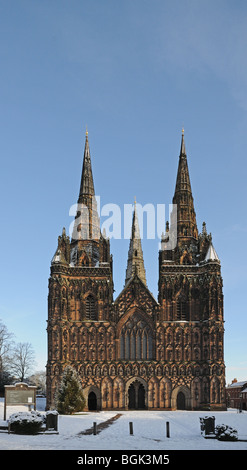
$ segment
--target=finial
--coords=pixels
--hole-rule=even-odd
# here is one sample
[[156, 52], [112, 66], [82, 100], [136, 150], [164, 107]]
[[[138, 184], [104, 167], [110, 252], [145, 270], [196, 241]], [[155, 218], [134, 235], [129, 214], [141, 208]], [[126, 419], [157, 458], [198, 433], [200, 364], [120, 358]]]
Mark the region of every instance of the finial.
[[184, 140], [184, 126], [182, 129], [181, 147], [180, 152], [180, 156], [182, 155], [186, 155], [185, 145]]
[[88, 129], [86, 125], [86, 137], [88, 137]]
[[134, 203], [136, 206], [136, 195], [134, 198]]

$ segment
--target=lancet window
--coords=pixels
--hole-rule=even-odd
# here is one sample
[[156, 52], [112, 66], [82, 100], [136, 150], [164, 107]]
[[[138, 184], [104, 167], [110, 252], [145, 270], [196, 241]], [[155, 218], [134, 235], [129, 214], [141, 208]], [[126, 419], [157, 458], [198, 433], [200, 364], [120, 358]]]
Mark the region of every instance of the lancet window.
[[135, 317], [131, 317], [124, 325], [121, 331], [120, 342], [120, 358], [124, 360], [149, 360], [153, 359], [153, 337], [152, 332], [150, 328], [146, 322]]

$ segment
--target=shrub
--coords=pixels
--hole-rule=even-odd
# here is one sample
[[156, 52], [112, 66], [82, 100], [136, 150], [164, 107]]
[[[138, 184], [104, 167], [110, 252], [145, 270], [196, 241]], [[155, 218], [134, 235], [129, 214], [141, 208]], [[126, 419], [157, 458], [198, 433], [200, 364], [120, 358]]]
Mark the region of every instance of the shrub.
[[216, 436], [218, 440], [225, 441], [234, 441], [238, 440], [238, 435], [237, 430], [227, 425], [223, 425], [217, 425], [215, 429]]
[[44, 423], [44, 417], [38, 412], [33, 411], [31, 412], [20, 412], [12, 414], [9, 419], [10, 430], [18, 434], [36, 434], [40, 432]]

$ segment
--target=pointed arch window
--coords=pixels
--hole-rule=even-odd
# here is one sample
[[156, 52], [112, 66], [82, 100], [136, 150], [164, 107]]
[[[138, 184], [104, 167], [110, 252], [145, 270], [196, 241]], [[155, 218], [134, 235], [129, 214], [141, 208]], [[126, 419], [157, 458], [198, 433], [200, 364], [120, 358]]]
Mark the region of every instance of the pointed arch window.
[[125, 359], [130, 359], [130, 336], [129, 331], [127, 331], [125, 337]]
[[152, 348], [153, 350], [153, 345], [152, 336], [150, 332], [148, 334], [148, 351], [147, 353], [148, 359], [152, 359], [153, 357], [153, 353]]
[[131, 355], [130, 359], [133, 360], [137, 359], [136, 358], [136, 336], [134, 332], [132, 332], [131, 337]]
[[137, 333], [137, 350], [136, 359], [139, 360], [140, 360], [142, 356], [141, 357], [142, 352], [141, 347], [141, 333], [139, 330]]
[[125, 337], [123, 333], [121, 334], [120, 345], [120, 359], [124, 359], [125, 357]]
[[146, 332], [144, 332], [143, 337], [143, 359], [147, 359], [147, 337]]
[[89, 320], [96, 320], [96, 309], [95, 300], [94, 298], [91, 294], [87, 297], [86, 302], [86, 319]]

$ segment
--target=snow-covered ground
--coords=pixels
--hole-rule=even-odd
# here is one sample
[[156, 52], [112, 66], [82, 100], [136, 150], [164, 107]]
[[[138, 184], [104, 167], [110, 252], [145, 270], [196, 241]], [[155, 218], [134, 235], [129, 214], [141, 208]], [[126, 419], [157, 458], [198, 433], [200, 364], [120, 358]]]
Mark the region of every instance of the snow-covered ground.
[[[0, 450], [78, 450], [82, 451], [95, 450], [169, 450], [247, 450], [247, 442], [221, 442], [215, 439], [206, 439], [201, 435], [199, 417], [215, 415], [215, 424], [226, 424], [237, 429], [239, 439], [247, 439], [247, 412], [238, 413], [232, 409], [225, 412], [202, 412], [176, 411], [172, 412], [160, 411], [122, 411], [122, 416], [106, 429], [97, 435], [80, 435], [81, 432], [91, 427], [94, 422], [101, 423], [116, 415], [117, 411], [90, 412], [69, 416], [59, 415], [58, 428], [59, 434], [30, 436], [11, 434], [0, 431]], [[37, 398], [37, 410], [45, 413], [45, 399]], [[7, 420], [11, 413], [19, 411], [26, 411], [25, 407], [7, 407]], [[0, 399], [0, 425], [3, 424], [4, 399]], [[170, 422], [170, 438], [166, 438], [166, 421]], [[134, 435], [129, 434], [129, 421], [133, 422]]]

